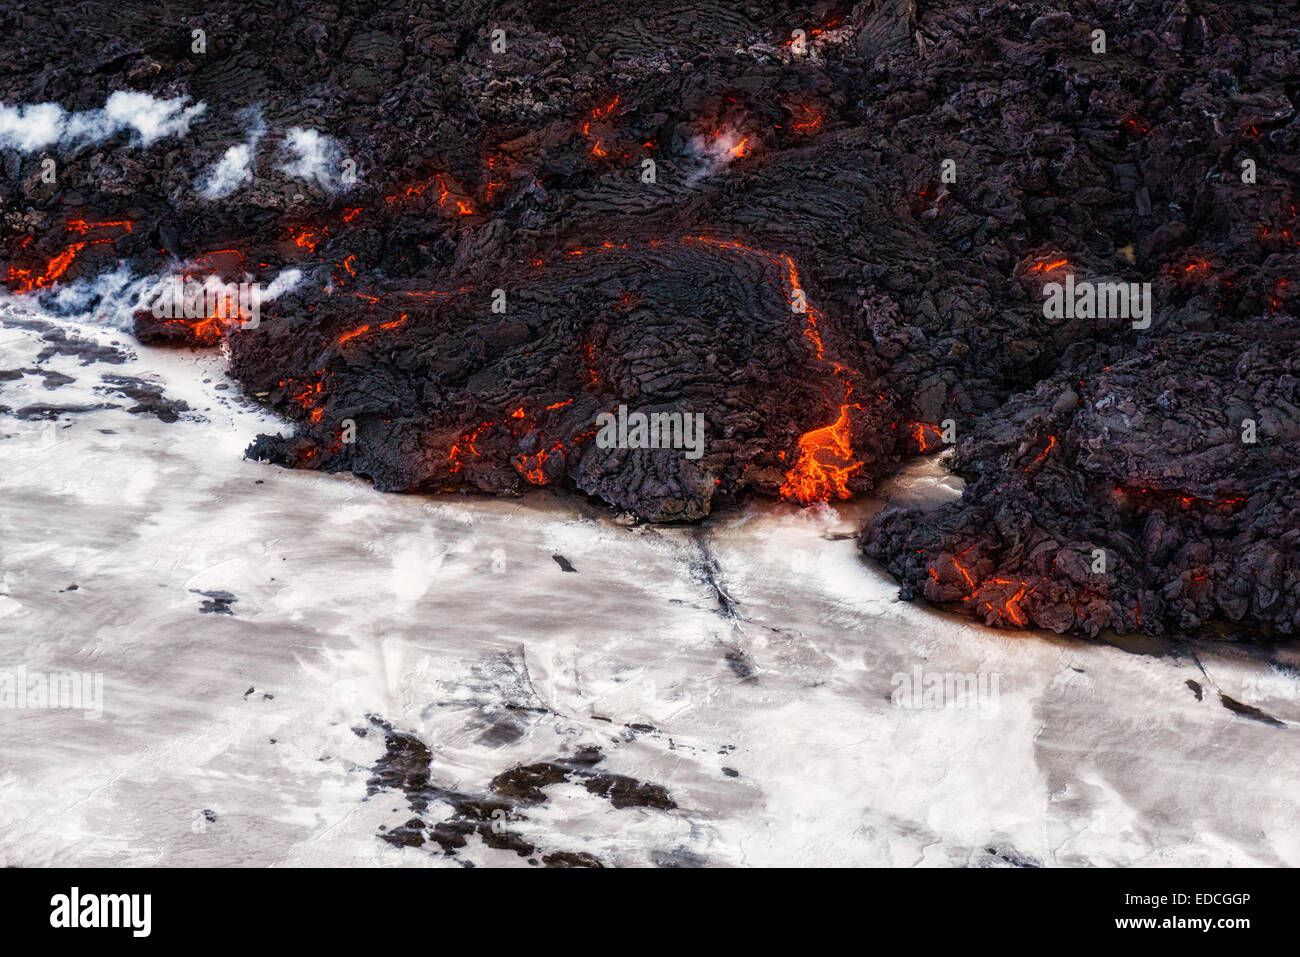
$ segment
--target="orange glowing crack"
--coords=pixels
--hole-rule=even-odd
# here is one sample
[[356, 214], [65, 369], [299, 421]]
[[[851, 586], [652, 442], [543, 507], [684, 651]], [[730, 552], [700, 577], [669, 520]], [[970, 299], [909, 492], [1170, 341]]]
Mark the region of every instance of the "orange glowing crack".
[[1027, 618], [1022, 616], [1018, 603], [1026, 594], [1026, 588], [1023, 584], [1015, 595], [1004, 602], [1003, 611], [1009, 615], [1016, 624], [1023, 625], [1027, 623]]
[[[1014, 580], [997, 578], [988, 580], [980, 586], [980, 592], [988, 585], [1011, 585], [1018, 586], [1018, 590], [1014, 594], [1002, 601], [1001, 609], [995, 608], [992, 603], [984, 601], [985, 607], [1018, 625], [1022, 626], [1028, 623], [1028, 618], [1019, 604], [1022, 599], [1038, 585], [1030, 587], [1028, 583], [1021, 580]], [[971, 597], [977, 597], [973, 592]]]
[[[313, 403], [323, 393], [323, 383], [319, 380], [311, 384], [303, 383], [299, 380], [288, 379], [278, 382], [279, 387], [285, 388], [296, 381], [305, 386], [300, 392], [288, 396], [289, 400], [298, 404], [305, 410], [312, 409]], [[322, 375], [324, 370], [318, 370], [318, 375]]]
[[[584, 121], [582, 128], [582, 136], [594, 142], [589, 153], [594, 158], [608, 157], [609, 153], [603, 146], [601, 138], [592, 136], [590, 131], [591, 121]], [[616, 96], [605, 108], [593, 108], [591, 112], [593, 120], [599, 120], [610, 115], [619, 103], [620, 97]]]
[[408, 314], [403, 313], [397, 319], [376, 325], [366, 324], [341, 334], [336, 340], [337, 344], [341, 345], [353, 339], [374, 329], [383, 330], [389, 330], [400, 326], [408, 320]]
[[[860, 405], [847, 403], [853, 389], [847, 375], [854, 371], [834, 362], [832, 371], [845, 387], [844, 402], [834, 423], [810, 431], [798, 440], [799, 456], [794, 465], [786, 474], [780, 493], [782, 497], [805, 505], [834, 498], [843, 499], [851, 497], [848, 481], [865, 463], [853, 459], [850, 408], [862, 409]], [[813, 344], [818, 359], [825, 361], [825, 350], [820, 328], [822, 315], [808, 300], [802, 285], [797, 265], [789, 255], [773, 253], [739, 244], [704, 237], [687, 235], [683, 242], [696, 242], [745, 255], [756, 254], [780, 268], [788, 292], [785, 297], [793, 312], [800, 307], [805, 315], [804, 336]]]
[[[16, 283], [16, 292], [23, 293], [50, 286], [71, 267], [76, 258], [86, 246], [113, 242], [110, 238], [75, 241], [58, 254], [51, 258], [42, 272], [37, 273], [32, 269], [10, 266], [4, 278], [6, 282]], [[70, 232], [85, 236], [89, 231], [110, 228], [124, 229], [126, 233], [133, 233], [132, 221], [90, 221], [75, 219], [67, 222], [66, 229]], [[27, 236], [19, 247], [24, 248], [30, 245], [32, 236]]]
[[289, 227], [289, 235], [295, 245], [312, 253], [324, 237], [324, 232], [303, 226], [304, 227]]
[[791, 129], [796, 132], [803, 133], [810, 133], [815, 131], [819, 128], [822, 121], [822, 115], [819, 113], [815, 113], [806, 106], [801, 108], [805, 114], [813, 113], [812, 119], [805, 119], [803, 122], [792, 124]]
[[232, 254], [238, 257], [242, 265], [244, 258], [243, 254], [235, 249], [220, 249], [197, 255], [195, 258], [195, 263], [209, 263], [209, 268], [215, 271], [215, 263], [211, 263], [216, 257], [228, 254]]
[[942, 432], [937, 426], [926, 423], [918, 423], [915, 424], [913, 431], [913, 436], [916, 440], [921, 451], [924, 452], [928, 450], [929, 446], [925, 439], [925, 432], [929, 431], [942, 438]]
[[953, 556], [952, 559], [953, 564], [966, 581], [968, 587], [973, 591], [976, 587], [972, 578], [964, 566], [957, 560], [958, 556]]
[[532, 455], [521, 455], [517, 469], [526, 480], [535, 485], [544, 485], [546, 480], [543, 466], [549, 457], [548, 450], [542, 450]]
[[5, 282], [17, 282], [16, 292], [25, 293], [50, 286], [69, 269], [80, 252], [88, 245], [111, 242], [108, 238], [99, 240], [79, 241], [71, 244], [62, 252], [50, 259], [44, 271], [38, 274], [29, 269], [23, 269], [11, 266], [5, 276]]
[[[451, 474], [459, 473], [464, 465], [463, 458], [467, 453], [478, 458], [479, 454], [475, 443], [485, 432], [498, 427], [509, 428], [511, 445], [535, 427], [535, 422], [530, 421], [524, 407], [520, 407], [502, 418], [484, 421], [470, 432], [464, 433], [449, 451], [449, 470]], [[568, 445], [561, 440], [535, 453], [521, 453], [515, 456], [514, 468], [529, 484], [546, 485], [544, 465], [552, 455], [561, 455], [596, 433], [595, 429], [574, 437]], [[568, 399], [546, 406], [543, 411], [551, 411], [571, 404], [573, 400]]]
[[133, 232], [133, 225], [131, 221], [115, 221], [91, 222], [79, 220], [71, 220], [66, 224], [69, 230], [84, 235], [90, 230], [113, 227], [123, 227], [127, 233]]
[[1143, 497], [1152, 498], [1158, 501], [1162, 499], [1176, 501], [1186, 509], [1196, 505], [1216, 508], [1220, 510], [1232, 510], [1246, 502], [1246, 497], [1234, 497], [1218, 500], [1182, 494], [1178, 492], [1144, 488], [1137, 489], [1117, 486], [1114, 491], [1121, 496]]
[[83, 242], [77, 242], [68, 247], [65, 251], [51, 260], [44, 275], [37, 280], [37, 285], [48, 285], [64, 273], [68, 269], [79, 252], [87, 245]]
[[1068, 265], [1068, 260], [1062, 259], [1046, 263], [1039, 262], [1029, 269], [1030, 272], [1049, 272]]
[[1052, 435], [1048, 444], [1044, 449], [1023, 471], [1027, 473], [1036, 465], [1040, 462], [1044, 460], [1056, 444], [1056, 438]]

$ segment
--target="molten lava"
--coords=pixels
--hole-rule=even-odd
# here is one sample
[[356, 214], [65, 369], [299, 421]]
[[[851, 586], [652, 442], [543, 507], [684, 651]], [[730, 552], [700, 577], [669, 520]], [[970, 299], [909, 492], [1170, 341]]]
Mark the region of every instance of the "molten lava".
[[1051, 272], [1059, 268], [1065, 267], [1069, 265], [1068, 260], [1063, 259], [1047, 262], [1040, 262], [1029, 268], [1029, 272]]
[[822, 120], [822, 115], [813, 111], [807, 106], [801, 107], [805, 118], [800, 122], [792, 124], [791, 128], [793, 132], [804, 134], [810, 134], [817, 131], [820, 127]]
[[787, 474], [780, 490], [781, 497], [807, 505], [819, 501], [848, 498], [852, 494], [848, 484], [850, 477], [863, 466], [863, 462], [853, 460], [850, 408], [862, 408], [855, 404], [843, 404], [836, 422], [810, 431], [801, 437], [798, 444], [799, 457], [795, 465]]
[[1057, 440], [1055, 436], [1051, 436], [1048, 444], [1044, 449], [1023, 471], [1028, 472], [1036, 465], [1045, 459], [1050, 452], [1056, 446]]
[[[508, 430], [512, 447], [525, 437], [535, 433], [538, 439], [542, 438], [535, 417], [529, 416], [524, 407], [519, 407], [500, 418], [484, 421], [469, 432], [463, 434], [449, 452], [449, 470], [452, 475], [463, 470], [465, 455], [477, 457], [481, 454], [475, 445], [484, 434], [503, 427]], [[567, 441], [557, 440], [535, 452], [512, 454], [510, 462], [521, 477], [531, 484], [541, 486], [550, 482], [545, 466], [552, 458], [558, 458], [562, 468], [565, 456], [582, 442], [596, 434], [594, 428]], [[539, 414], [565, 407], [572, 403], [572, 398], [546, 405]]]
[[[848, 403], [853, 390], [848, 375], [854, 371], [833, 361], [832, 372], [845, 388], [844, 400], [835, 423], [809, 431], [798, 441], [799, 455], [793, 468], [788, 471], [780, 491], [782, 498], [806, 505], [819, 501], [849, 498], [852, 493], [848, 485], [850, 478], [865, 465], [853, 457], [850, 409], [862, 410], [860, 405]], [[804, 336], [813, 344], [818, 359], [827, 362], [821, 332], [822, 315], [808, 300], [802, 285], [797, 265], [789, 255], [773, 253], [740, 244], [717, 240], [702, 236], [685, 236], [683, 242], [701, 243], [746, 255], [753, 254], [766, 259], [781, 271], [786, 298], [792, 312], [805, 314]]]
[[912, 434], [918, 445], [921, 452], [928, 451], [929, 447], [925, 437], [926, 432], [932, 432], [942, 440], [942, 431], [936, 426], [931, 424], [918, 422], [914, 426]]
[[[24, 293], [49, 287], [69, 269], [85, 246], [113, 242], [113, 238], [76, 240], [50, 259], [42, 270], [38, 272], [33, 268], [22, 268], [11, 265], [5, 274], [4, 282], [14, 284], [14, 291]], [[76, 219], [67, 221], [66, 230], [85, 237], [89, 231], [112, 228], [121, 229], [128, 233], [133, 232], [133, 224], [129, 221], [115, 221], [95, 222]], [[26, 248], [31, 242], [29, 235], [19, 247]]]
[[85, 242], [75, 242], [50, 260], [42, 272], [36, 273], [32, 270], [11, 266], [5, 275], [5, 281], [16, 283], [15, 291], [23, 293], [50, 286], [60, 276], [67, 271], [78, 254], [88, 244]]
[[289, 237], [295, 245], [310, 252], [314, 252], [315, 248], [324, 239], [324, 231], [303, 226], [289, 228]]

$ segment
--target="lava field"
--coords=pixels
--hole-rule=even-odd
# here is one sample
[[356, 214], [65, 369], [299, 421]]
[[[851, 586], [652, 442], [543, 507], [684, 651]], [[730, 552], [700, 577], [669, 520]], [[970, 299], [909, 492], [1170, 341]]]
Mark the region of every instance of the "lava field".
[[[906, 460], [950, 451], [965, 493], [934, 511], [886, 509], [861, 530], [861, 548], [915, 596], [1008, 629], [1276, 638], [1299, 628], [1300, 398], [1295, 303], [1300, 277], [1300, 4], [1182, 0], [1074, 3], [871, 0], [855, 3], [372, 2], [341, 5], [285, 0], [230, 6], [121, 2], [107, 16], [88, 3], [10, 4], [0, 14], [0, 143], [3, 283], [59, 307], [59, 291], [80, 286], [108, 299], [116, 273], [273, 282], [298, 270], [253, 322], [241, 311], [169, 319], [140, 302], [133, 329], [141, 343], [224, 350], [244, 392], [294, 424], [253, 444], [247, 455], [288, 467], [358, 474], [383, 491], [519, 493], [537, 485], [573, 490], [649, 522], [691, 522], [758, 495], [806, 506], [863, 495]], [[704, 417], [704, 455], [597, 442], [599, 416], [621, 408]], [[1069, 282], [1150, 285], [1146, 321], [1084, 308], [1048, 316], [1047, 285]], [[125, 90], [167, 109], [127, 123]]]

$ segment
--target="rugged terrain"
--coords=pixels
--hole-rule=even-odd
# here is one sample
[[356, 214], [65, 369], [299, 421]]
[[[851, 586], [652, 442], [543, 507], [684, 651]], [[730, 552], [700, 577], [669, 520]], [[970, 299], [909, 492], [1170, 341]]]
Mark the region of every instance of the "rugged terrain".
[[[121, 5], [107, 18], [93, 4], [13, 4], [0, 15], [5, 283], [55, 307], [124, 297], [125, 279], [176, 271], [269, 283], [297, 268], [301, 279], [261, 307], [260, 322], [156, 319], [143, 295], [134, 328], [142, 342], [224, 347], [245, 391], [296, 423], [292, 434], [262, 436], [249, 453], [288, 466], [358, 473], [386, 490], [573, 488], [652, 521], [692, 521], [752, 493], [808, 504], [862, 493], [905, 458], [955, 445], [966, 494], [937, 512], [885, 511], [863, 530], [863, 547], [915, 594], [1004, 626], [1076, 631], [1192, 631], [1214, 622], [1227, 634], [1287, 634], [1296, 630], [1298, 438], [1293, 305], [1300, 253], [1295, 206], [1300, 167], [1300, 6], [1294, 3], [1036, 3], [881, 0], [854, 4], [482, 3]], [[1144, 330], [1118, 318], [1045, 319], [1042, 287], [1065, 277], [1153, 284], [1153, 319]], [[618, 407], [703, 414], [705, 455], [597, 446], [595, 417]], [[44, 102], [67, 112], [38, 124], [30, 107]], [[111, 98], [122, 90], [149, 94], [149, 103]]]

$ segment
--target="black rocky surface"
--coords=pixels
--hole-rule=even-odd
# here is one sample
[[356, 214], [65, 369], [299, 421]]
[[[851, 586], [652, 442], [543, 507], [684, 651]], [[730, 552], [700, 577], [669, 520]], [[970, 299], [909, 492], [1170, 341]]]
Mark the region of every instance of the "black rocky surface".
[[[454, 856], [476, 837], [486, 847], [513, 851], [520, 857], [540, 856], [545, 867], [603, 867], [602, 861], [584, 852], [546, 850], [519, 834], [519, 823], [528, 820], [530, 810], [550, 801], [546, 789], [567, 782], [581, 783], [590, 794], [607, 799], [614, 809], [643, 808], [666, 811], [679, 807], [663, 786], [597, 770], [606, 757], [598, 748], [584, 748], [567, 758], [513, 767], [494, 776], [481, 793], [436, 786], [433, 773], [434, 755], [419, 738], [393, 727], [387, 720], [369, 714], [369, 725], [353, 729], [360, 737], [367, 737], [373, 728], [384, 733], [385, 752], [376, 763], [367, 785], [367, 798], [394, 791], [402, 793], [410, 811], [418, 815], [380, 834], [382, 839], [398, 847], [438, 846], [446, 856]], [[435, 823], [427, 823], [424, 817], [440, 817]]]
[[[1184, 632], [1215, 622], [1260, 635], [1293, 633], [1297, 618], [1294, 296], [1300, 265], [1300, 3], [1107, 0], [1076, 3], [879, 0], [807, 3], [371, 3], [345, 6], [297, 1], [229, 7], [126, 2], [104, 17], [92, 3], [12, 4], [0, 13], [0, 101], [95, 109], [117, 88], [207, 103], [188, 136], [133, 149], [126, 137], [57, 149], [58, 182], [40, 180], [41, 152], [3, 151], [1, 256], [17, 289], [83, 240], [59, 281], [96, 275], [124, 260], [142, 275], [178, 258], [268, 282], [284, 267], [303, 269], [303, 283], [264, 308], [257, 329], [163, 323], [142, 311], [135, 331], [144, 342], [225, 343], [242, 387], [294, 422], [291, 434], [261, 438], [250, 454], [289, 466], [359, 473], [388, 490], [574, 488], [650, 520], [694, 520], [754, 492], [804, 502], [863, 493], [907, 456], [939, 450], [942, 422], [956, 424], [956, 468], [971, 480], [962, 499], [935, 512], [886, 511], [864, 529], [863, 547], [902, 581], [904, 594], [952, 604], [993, 624], [1095, 634], [1101, 629]], [[1119, 319], [1044, 319], [1041, 286], [1069, 272], [1081, 279], [1152, 283], [1155, 310], [1146, 330]], [[705, 455], [596, 447], [594, 417], [619, 407], [704, 414]], [[292, 126], [325, 132], [359, 171], [354, 188], [296, 178], [276, 168]], [[221, 201], [202, 200], [195, 185], [230, 146], [245, 142], [256, 115], [264, 126], [253, 182]], [[1258, 423], [1257, 442], [1241, 442], [1243, 419]], [[1106, 31], [1107, 52], [1093, 53], [1093, 29]], [[495, 28], [505, 30], [507, 52], [491, 51]], [[1241, 182], [1245, 159], [1257, 164], [1257, 182]], [[206, 31], [206, 53], [192, 51], [195, 28]]]

